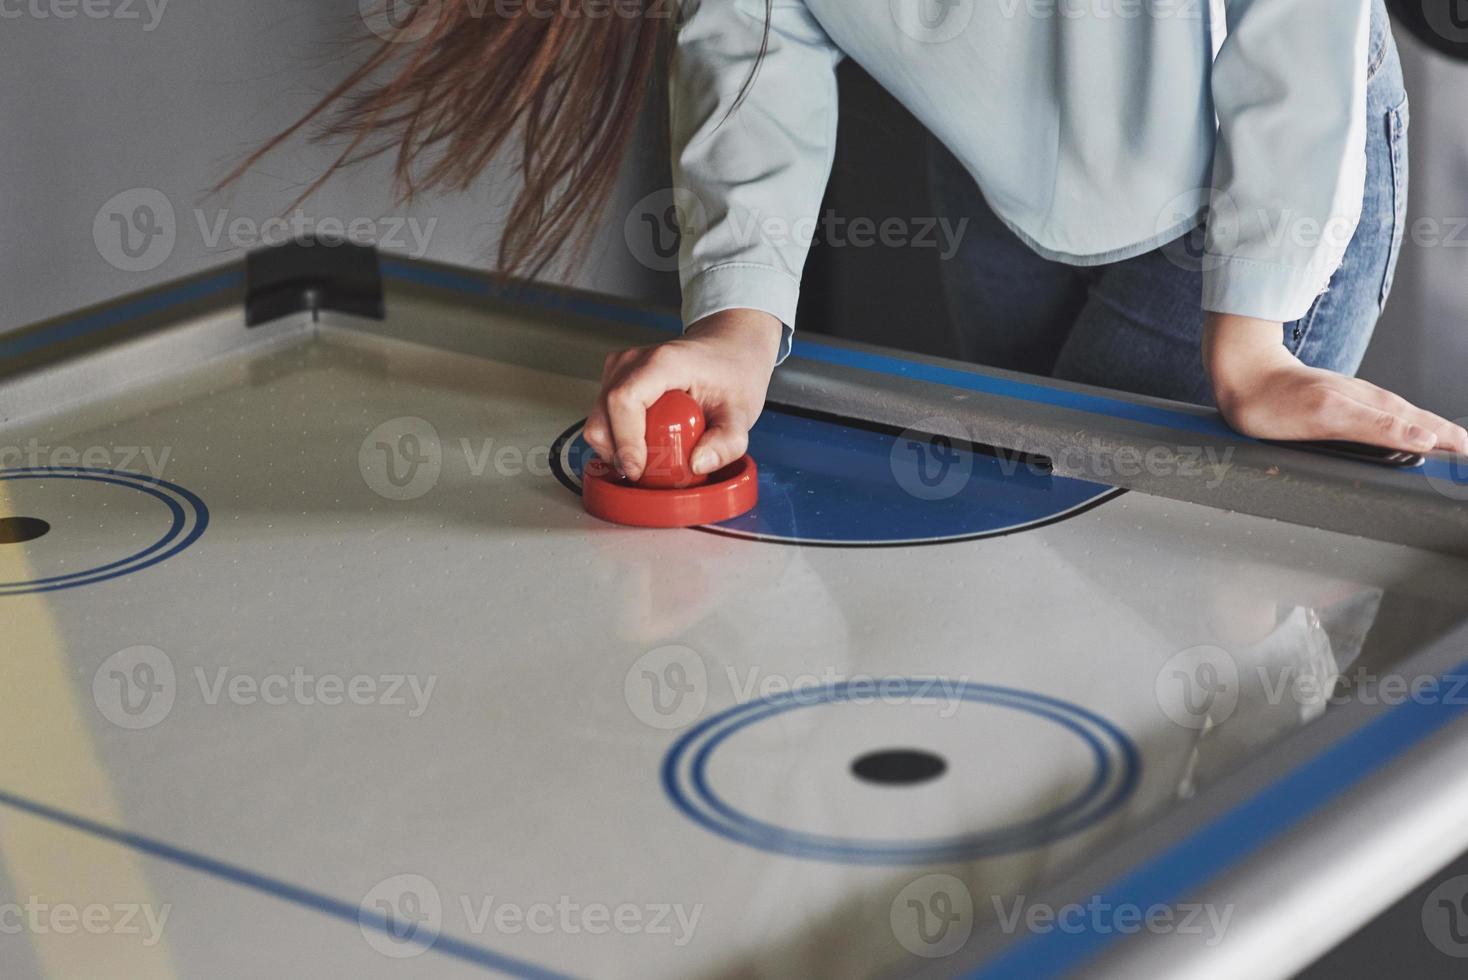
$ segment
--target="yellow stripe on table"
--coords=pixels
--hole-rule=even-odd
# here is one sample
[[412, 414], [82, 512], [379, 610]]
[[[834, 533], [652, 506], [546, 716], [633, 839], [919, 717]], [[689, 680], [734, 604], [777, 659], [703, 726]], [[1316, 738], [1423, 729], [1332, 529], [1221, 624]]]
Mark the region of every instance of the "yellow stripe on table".
[[[154, 895], [139, 855], [123, 846], [90, 836], [29, 813], [0, 806], [0, 856], [11, 887], [10, 906], [0, 910], [7, 932], [20, 931], [0, 938], [7, 946], [27, 937], [44, 976], [61, 980], [80, 977], [174, 978], [175, 974], [165, 938], [168, 906]], [[90, 699], [91, 676], [72, 664], [50, 611], [47, 593], [0, 596], [0, 789], [116, 828], [126, 825], [93, 739], [93, 726], [103, 723]], [[34, 576], [24, 543], [0, 545], [0, 582], [30, 581]], [[14, 514], [4, 482], [0, 482], [0, 518]]]

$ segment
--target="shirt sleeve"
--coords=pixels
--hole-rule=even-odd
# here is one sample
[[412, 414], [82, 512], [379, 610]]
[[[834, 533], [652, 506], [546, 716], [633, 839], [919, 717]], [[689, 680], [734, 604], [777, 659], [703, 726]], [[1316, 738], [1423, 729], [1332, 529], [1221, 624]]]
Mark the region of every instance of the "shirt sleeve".
[[1338, 267], [1360, 219], [1365, 177], [1367, 59], [1370, 25], [1370, 0], [1226, 0], [1227, 34], [1213, 61], [1212, 90], [1218, 125], [1204, 263], [1203, 305], [1206, 310], [1287, 322], [1302, 318]]
[[794, 325], [801, 273], [815, 230], [834, 151], [837, 115], [836, 66], [842, 56], [801, 0], [773, 0], [767, 50], [742, 102], [737, 102], [758, 61], [767, 18], [765, 0], [684, 0], [671, 69], [670, 103], [674, 190], [681, 233], [680, 266], [684, 326], [727, 308], [748, 308], [770, 313], [785, 325], [779, 358], [787, 356]]

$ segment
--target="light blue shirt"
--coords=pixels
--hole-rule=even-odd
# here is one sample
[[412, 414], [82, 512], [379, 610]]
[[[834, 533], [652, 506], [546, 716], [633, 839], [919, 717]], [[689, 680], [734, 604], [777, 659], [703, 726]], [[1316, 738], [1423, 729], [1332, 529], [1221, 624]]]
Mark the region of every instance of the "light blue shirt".
[[1109, 263], [1147, 252], [1197, 227], [1209, 207], [1201, 302], [1204, 309], [1286, 322], [1302, 317], [1339, 264], [1359, 220], [1364, 184], [1369, 0], [1068, 0], [775, 0], [767, 53], [742, 103], [734, 105], [756, 62], [765, 25], [765, 0], [684, 0], [672, 66], [671, 107], [675, 189], [683, 235], [680, 263], [685, 324], [730, 307], [766, 311], [787, 325], [781, 357], [788, 351], [802, 272], [831, 165], [837, 127], [836, 66], [845, 55], [855, 59], [943, 141], [972, 174], [994, 212], [1038, 253], [1076, 266]]

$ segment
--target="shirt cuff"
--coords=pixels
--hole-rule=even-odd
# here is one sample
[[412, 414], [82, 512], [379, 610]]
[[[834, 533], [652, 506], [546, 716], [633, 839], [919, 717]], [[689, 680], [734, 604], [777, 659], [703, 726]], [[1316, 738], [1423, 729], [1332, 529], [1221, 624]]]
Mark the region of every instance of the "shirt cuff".
[[682, 321], [685, 328], [712, 314], [731, 309], [752, 309], [767, 313], [779, 319], [783, 329], [776, 364], [783, 362], [791, 351], [794, 324], [799, 295], [799, 280], [774, 267], [745, 263], [729, 263], [708, 268], [684, 284], [682, 292]]
[[1238, 257], [1207, 254], [1204, 259], [1202, 305], [1205, 311], [1251, 317], [1264, 320], [1288, 323], [1303, 318], [1318, 296], [1325, 292], [1334, 270], [1318, 267], [1298, 268]]

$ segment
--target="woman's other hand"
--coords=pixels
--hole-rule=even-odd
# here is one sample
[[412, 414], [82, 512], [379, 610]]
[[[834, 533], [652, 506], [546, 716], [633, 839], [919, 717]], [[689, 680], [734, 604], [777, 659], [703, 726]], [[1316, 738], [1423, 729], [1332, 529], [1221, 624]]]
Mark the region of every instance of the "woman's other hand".
[[1281, 342], [1281, 323], [1225, 314], [1209, 314], [1204, 334], [1203, 355], [1218, 407], [1232, 427], [1247, 436], [1280, 440], [1344, 440], [1421, 454], [1436, 449], [1468, 454], [1468, 431], [1366, 381], [1307, 366], [1294, 357]]

